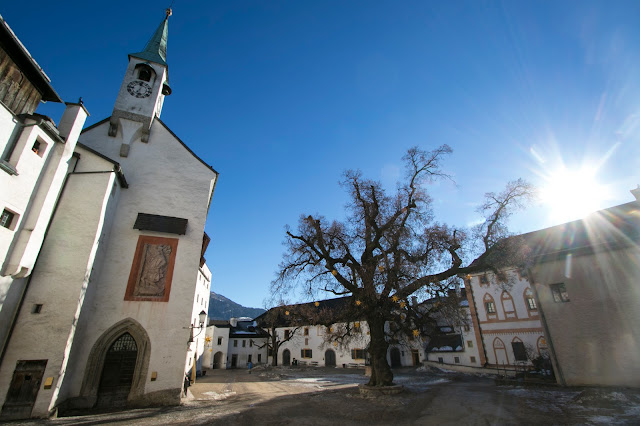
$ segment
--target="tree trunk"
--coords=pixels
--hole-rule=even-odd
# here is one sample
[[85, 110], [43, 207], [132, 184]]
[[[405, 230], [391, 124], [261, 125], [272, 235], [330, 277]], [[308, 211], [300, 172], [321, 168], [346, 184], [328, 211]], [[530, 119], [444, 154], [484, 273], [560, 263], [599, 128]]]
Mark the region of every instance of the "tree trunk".
[[384, 328], [385, 322], [383, 318], [377, 318], [372, 315], [367, 320], [370, 330], [370, 339], [369, 352], [371, 360], [372, 371], [370, 380], [368, 386], [389, 386], [393, 385], [393, 374], [387, 361], [387, 353], [389, 345], [385, 338], [385, 332]]
[[277, 357], [279, 346], [278, 342], [277, 341], [277, 337], [275, 333], [275, 329], [272, 329], [271, 336], [272, 344], [271, 342], [272, 354], [272, 363], [271, 365], [275, 367], [278, 365], [277, 362]]

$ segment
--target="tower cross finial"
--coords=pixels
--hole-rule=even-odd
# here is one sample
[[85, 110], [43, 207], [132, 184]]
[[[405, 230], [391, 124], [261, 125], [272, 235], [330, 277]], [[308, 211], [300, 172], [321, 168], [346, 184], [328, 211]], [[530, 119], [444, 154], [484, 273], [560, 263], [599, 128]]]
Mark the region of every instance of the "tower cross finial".
[[172, 14], [172, 10], [169, 6], [169, 8], [167, 8], [165, 12], [166, 14], [166, 19], [168, 19]]

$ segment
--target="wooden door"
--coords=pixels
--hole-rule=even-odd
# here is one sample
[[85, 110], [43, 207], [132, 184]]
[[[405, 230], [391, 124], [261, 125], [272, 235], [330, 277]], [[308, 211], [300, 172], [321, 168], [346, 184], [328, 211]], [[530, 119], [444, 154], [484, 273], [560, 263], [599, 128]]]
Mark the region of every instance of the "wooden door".
[[36, 360], [22, 361], [17, 362], [6, 398], [0, 416], [1, 419], [6, 420], [29, 418], [38, 394], [46, 366], [48, 360]]
[[282, 362], [284, 366], [289, 366], [290, 364], [290, 351], [287, 349], [286, 348], [283, 352], [283, 360]]
[[412, 355], [413, 366], [418, 366], [420, 363], [419, 358], [419, 354], [417, 350], [413, 350], [411, 351]]
[[403, 366], [402, 365], [401, 358], [399, 349], [395, 347], [393, 347], [390, 352], [391, 363], [391, 367], [394, 368]]
[[325, 366], [330, 367], [335, 367], [336, 365], [336, 356], [334, 351], [330, 349], [325, 352]]

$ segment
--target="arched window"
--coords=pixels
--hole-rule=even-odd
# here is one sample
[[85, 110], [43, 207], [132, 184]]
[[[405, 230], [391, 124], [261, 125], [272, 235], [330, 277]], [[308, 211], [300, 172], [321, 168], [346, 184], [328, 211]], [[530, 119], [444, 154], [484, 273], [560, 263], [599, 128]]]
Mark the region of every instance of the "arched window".
[[495, 301], [491, 295], [487, 293], [484, 294], [483, 300], [487, 317], [489, 319], [496, 319], [497, 317], [497, 313]]
[[510, 364], [509, 359], [504, 342], [500, 338], [496, 337], [493, 342], [493, 347], [495, 359], [495, 363], [498, 365]]
[[144, 63], [135, 65], [135, 75], [138, 80], [140, 80], [153, 83], [155, 80], [156, 74], [152, 67]]
[[538, 308], [537, 309], [537, 304], [533, 294], [530, 288], [526, 288], [524, 292], [524, 298], [527, 309], [530, 313], [533, 311], [537, 312]]
[[521, 339], [516, 336], [513, 339], [511, 343], [515, 361], [521, 361], [526, 362], [528, 359], [525, 346]]
[[537, 342], [537, 348], [539, 355], [543, 355], [548, 353], [548, 348], [546, 340], [543, 335], [538, 337]]
[[501, 293], [501, 301], [503, 309], [505, 313], [505, 318], [517, 318], [517, 316], [512, 296], [506, 290]]

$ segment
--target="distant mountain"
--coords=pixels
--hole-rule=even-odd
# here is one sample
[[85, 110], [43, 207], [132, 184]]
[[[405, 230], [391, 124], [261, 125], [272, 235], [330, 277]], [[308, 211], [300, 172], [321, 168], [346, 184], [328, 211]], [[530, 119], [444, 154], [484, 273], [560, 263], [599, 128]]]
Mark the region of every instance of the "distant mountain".
[[211, 291], [208, 311], [209, 319], [216, 320], [227, 320], [231, 318], [244, 317], [254, 318], [265, 312], [265, 309], [245, 307], [221, 295]]

